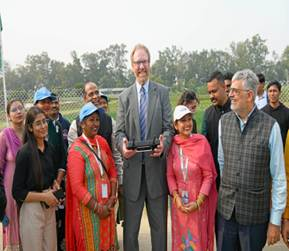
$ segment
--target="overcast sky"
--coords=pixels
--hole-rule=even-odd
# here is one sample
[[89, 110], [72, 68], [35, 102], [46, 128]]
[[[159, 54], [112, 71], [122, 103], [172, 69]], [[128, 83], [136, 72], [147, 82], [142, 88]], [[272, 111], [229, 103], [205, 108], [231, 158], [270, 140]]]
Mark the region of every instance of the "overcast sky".
[[4, 52], [4, 57], [13, 67], [17, 64], [23, 64], [27, 55], [36, 54], [46, 51], [51, 58], [67, 62], [71, 61], [70, 53], [73, 49], [80, 55], [86, 52], [94, 52], [98, 50], [107, 48], [110, 44], [125, 43], [129, 52], [136, 43], [143, 43], [151, 50], [153, 62], [157, 57], [157, 52], [173, 45], [188, 51], [207, 49], [215, 49], [228, 50], [231, 41], [243, 41], [258, 33], [262, 38], [267, 40], [266, 44], [271, 52], [274, 50], [280, 55], [289, 42], [289, 0], [283, 0], [183, 0], [146, 0], [142, 1], [132, 0], [36, 0], [1, 0], [0, 9], [3, 27], [2, 37]]

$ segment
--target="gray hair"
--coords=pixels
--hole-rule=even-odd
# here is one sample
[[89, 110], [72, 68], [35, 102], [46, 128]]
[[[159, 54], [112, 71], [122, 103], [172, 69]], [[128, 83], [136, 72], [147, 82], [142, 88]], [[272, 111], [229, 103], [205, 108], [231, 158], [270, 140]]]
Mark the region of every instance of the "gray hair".
[[257, 86], [259, 82], [257, 75], [251, 70], [249, 69], [245, 69], [240, 71], [239, 71], [235, 73], [232, 79], [232, 81], [239, 80], [243, 80], [243, 84], [245, 88], [253, 91], [254, 95], [254, 97], [256, 96], [257, 88]]

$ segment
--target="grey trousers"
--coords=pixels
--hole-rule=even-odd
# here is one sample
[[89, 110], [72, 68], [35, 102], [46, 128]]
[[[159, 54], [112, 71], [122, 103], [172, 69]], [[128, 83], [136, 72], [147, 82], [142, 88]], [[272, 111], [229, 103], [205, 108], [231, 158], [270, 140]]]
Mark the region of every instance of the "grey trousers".
[[142, 182], [140, 195], [137, 201], [132, 201], [124, 196], [124, 251], [138, 251], [139, 249], [138, 237], [140, 226], [144, 205], [145, 202], [147, 211], [150, 228], [151, 237], [152, 251], [167, 251], [167, 216], [168, 196], [164, 195], [155, 199], [149, 198], [146, 186], [145, 178]]
[[20, 235], [23, 251], [57, 251], [56, 223], [55, 216], [55, 208], [46, 208], [42, 206], [39, 202], [30, 202], [26, 203], [24, 202], [21, 207], [20, 212], [19, 222], [20, 228]]

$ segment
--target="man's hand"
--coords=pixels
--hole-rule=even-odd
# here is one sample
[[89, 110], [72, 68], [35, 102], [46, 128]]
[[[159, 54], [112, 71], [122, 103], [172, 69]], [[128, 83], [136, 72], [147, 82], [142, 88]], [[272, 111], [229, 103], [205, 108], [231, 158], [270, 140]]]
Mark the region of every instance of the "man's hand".
[[153, 157], [160, 157], [164, 150], [164, 145], [163, 143], [164, 139], [163, 135], [160, 135], [159, 140], [160, 140], [160, 144], [154, 149], [150, 156]]
[[136, 150], [128, 150], [127, 147], [128, 141], [125, 137], [123, 140], [123, 142], [122, 153], [124, 158], [128, 159], [135, 155], [136, 154]]
[[284, 242], [288, 249], [289, 247], [289, 239], [288, 241], [289, 237], [289, 220], [287, 219], [285, 220], [283, 220], [281, 228], [281, 232], [282, 236]]
[[279, 241], [280, 239], [280, 226], [275, 225], [271, 223], [269, 223], [267, 233], [267, 243], [268, 245], [272, 245]]

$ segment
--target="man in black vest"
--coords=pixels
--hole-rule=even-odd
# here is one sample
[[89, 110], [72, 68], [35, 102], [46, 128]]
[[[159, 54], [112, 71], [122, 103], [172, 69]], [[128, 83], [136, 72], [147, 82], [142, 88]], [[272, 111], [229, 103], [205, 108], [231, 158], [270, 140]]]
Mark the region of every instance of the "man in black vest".
[[[100, 117], [100, 126], [97, 134], [103, 137], [104, 137], [112, 150], [111, 142], [112, 134], [112, 121], [111, 116], [107, 115], [104, 111], [99, 113]], [[99, 99], [100, 97], [99, 90], [96, 84], [92, 82], [87, 82], [84, 84], [83, 91], [83, 99], [85, 103], [92, 102], [97, 108], [99, 105]], [[68, 142], [70, 146], [74, 140], [82, 134], [82, 130], [80, 126], [79, 119], [77, 116], [76, 120], [72, 121], [68, 134]]]
[[254, 103], [258, 81], [257, 76], [250, 70], [245, 70], [237, 72], [233, 77], [231, 88], [229, 94], [231, 101], [231, 107], [232, 111], [224, 115], [219, 122], [219, 144], [218, 155], [221, 177], [221, 183], [219, 191], [218, 204], [218, 241], [217, 243], [218, 251], [231, 251], [240, 248], [244, 251], [261, 251], [265, 244], [267, 238], [267, 244], [272, 245], [280, 240], [280, 233], [281, 217], [286, 204], [286, 177], [284, 165], [283, 150], [282, 140], [279, 126], [275, 119], [264, 113], [258, 110]]
[[221, 72], [217, 71], [210, 76], [208, 81], [207, 88], [212, 104], [210, 107], [206, 109], [204, 114], [202, 126], [202, 133], [207, 139], [211, 147], [217, 173], [218, 174], [216, 182], [217, 186], [217, 189], [219, 189], [220, 181], [220, 176], [218, 160], [218, 124], [221, 116], [227, 112], [231, 111], [230, 106], [230, 100], [225, 90], [224, 76]]

